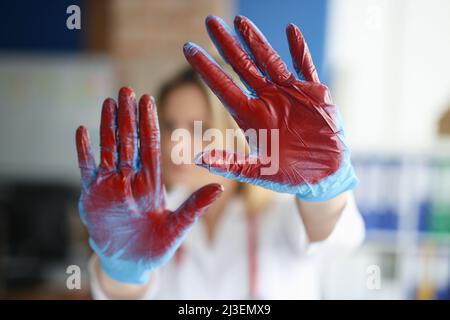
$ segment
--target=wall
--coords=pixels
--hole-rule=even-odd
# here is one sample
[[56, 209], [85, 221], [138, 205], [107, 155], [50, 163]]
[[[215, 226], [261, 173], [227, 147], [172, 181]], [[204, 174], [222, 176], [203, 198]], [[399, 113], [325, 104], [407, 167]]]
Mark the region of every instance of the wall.
[[110, 47], [110, 51], [114, 60], [120, 84], [131, 85], [139, 93], [145, 93], [155, 94], [161, 81], [169, 77], [181, 67], [187, 65], [182, 50], [183, 44], [188, 41], [194, 42], [209, 50], [213, 48], [204, 26], [204, 21], [207, 15], [212, 14], [219, 15], [229, 21], [233, 1], [223, 0], [214, 1], [206, 0], [193, 0], [183, 1], [177, 0], [155, 1], [144, 1], [134, 0], [124, 1], [116, 0], [111, 2]]
[[399, 0], [395, 1], [377, 0], [334, 0], [330, 2], [327, 49], [326, 57], [332, 78], [331, 84], [334, 98], [342, 110], [350, 143], [356, 151], [371, 151], [377, 150], [401, 152], [432, 152], [439, 148], [440, 144], [437, 137], [437, 124], [439, 117], [450, 102], [450, 38], [450, 2], [445, 0]]

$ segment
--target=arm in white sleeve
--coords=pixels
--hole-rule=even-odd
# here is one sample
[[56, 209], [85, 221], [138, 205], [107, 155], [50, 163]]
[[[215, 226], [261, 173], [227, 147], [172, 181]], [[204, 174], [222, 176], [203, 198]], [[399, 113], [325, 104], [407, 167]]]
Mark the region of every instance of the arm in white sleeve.
[[291, 246], [293, 247], [294, 251], [303, 254], [312, 254], [318, 252], [325, 252], [331, 250], [338, 250], [349, 251], [358, 248], [363, 242], [365, 235], [364, 223], [355, 201], [352, 191], [349, 195], [347, 202], [332, 232], [325, 240], [317, 242], [310, 242], [306, 233], [305, 227], [294, 201], [285, 202], [280, 211], [283, 216], [281, 226], [283, 235]]

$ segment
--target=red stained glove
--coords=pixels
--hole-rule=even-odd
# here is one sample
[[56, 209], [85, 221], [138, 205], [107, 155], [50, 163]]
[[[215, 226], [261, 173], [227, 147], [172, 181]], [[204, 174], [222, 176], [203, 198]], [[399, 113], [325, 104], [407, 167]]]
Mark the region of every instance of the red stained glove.
[[219, 184], [210, 184], [200, 189], [190, 196], [176, 211], [172, 212], [165, 208], [164, 186], [161, 177], [160, 154], [160, 139], [155, 102], [146, 94], [139, 100], [139, 120], [134, 92], [129, 88], [122, 88], [119, 93], [119, 108], [113, 99], [106, 99], [103, 105], [100, 130], [101, 158], [100, 167], [96, 168], [90, 145], [88, 133], [84, 127], [79, 127], [76, 133], [76, 142], [82, 178], [82, 192], [79, 204], [81, 218], [90, 233], [90, 245], [99, 257], [104, 271], [115, 280], [131, 283], [143, 283], [147, 281], [151, 270], [160, 266], [169, 259], [180, 244], [185, 233], [210, 204], [216, 200], [223, 190]]
[[[211, 59], [206, 52], [195, 44], [187, 43], [184, 48], [185, 57], [208, 85], [221, 100], [241, 129], [268, 130], [267, 149], [278, 152], [279, 156], [276, 173], [265, 175], [262, 169], [267, 166], [261, 158], [261, 149], [255, 150], [244, 161], [235, 161], [240, 156], [226, 151], [211, 151], [204, 154], [199, 158], [198, 164], [217, 174], [244, 182], [262, 186], [272, 190], [294, 194], [304, 201], [324, 201], [352, 188], [358, 183], [350, 162], [350, 153], [346, 145], [344, 134], [337, 107], [333, 105], [327, 87], [321, 84], [305, 41], [299, 29], [291, 23], [287, 28], [287, 36], [294, 64], [299, 77], [290, 72], [285, 64], [256, 27], [247, 18], [238, 16], [234, 21], [236, 32], [244, 46], [223, 21], [216, 17], [207, 17], [206, 26], [210, 36], [218, 50], [250, 90], [248, 95]], [[270, 129], [277, 129], [279, 137], [278, 145], [273, 145]]]

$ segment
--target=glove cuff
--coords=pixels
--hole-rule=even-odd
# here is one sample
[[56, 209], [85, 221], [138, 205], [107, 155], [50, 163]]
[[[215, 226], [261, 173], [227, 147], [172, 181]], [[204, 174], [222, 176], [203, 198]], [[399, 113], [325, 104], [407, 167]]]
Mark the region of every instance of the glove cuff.
[[99, 257], [99, 261], [103, 271], [111, 278], [116, 281], [125, 283], [134, 284], [144, 284], [148, 282], [150, 278], [151, 269], [141, 261], [133, 262], [120, 259], [121, 254], [123, 253], [119, 252], [110, 257], [105, 255], [91, 238], [89, 238], [89, 243], [91, 247], [97, 255]]
[[316, 185], [308, 185], [307, 192], [299, 194], [296, 194], [296, 197], [303, 201], [310, 202], [321, 202], [329, 200], [345, 192], [354, 188], [359, 184], [359, 180], [356, 176], [353, 168], [349, 160], [344, 162], [343, 166], [339, 170]]
[[116, 281], [131, 284], [143, 284], [147, 283], [150, 279], [151, 270], [146, 270], [142, 272], [135, 272], [137, 271], [132, 269], [126, 268], [122, 261], [120, 264], [120, 268], [116, 268], [112, 265], [103, 262], [101, 257], [100, 259], [100, 263], [103, 271], [111, 278]]

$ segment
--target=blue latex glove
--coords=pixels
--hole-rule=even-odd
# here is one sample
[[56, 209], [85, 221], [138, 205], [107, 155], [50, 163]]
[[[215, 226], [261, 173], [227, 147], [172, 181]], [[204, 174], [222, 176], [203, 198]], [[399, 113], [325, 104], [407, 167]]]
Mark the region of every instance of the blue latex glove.
[[[345, 141], [344, 131], [338, 109], [332, 102], [327, 87], [321, 84], [305, 41], [299, 29], [291, 23], [287, 28], [287, 36], [298, 77], [289, 71], [285, 64], [256, 27], [247, 18], [238, 16], [235, 20], [235, 29], [242, 43], [222, 20], [216, 17], [207, 17], [206, 24], [209, 34], [224, 59], [231, 65], [251, 92], [247, 94], [237, 85], [231, 79], [204, 50], [194, 44], [189, 43], [184, 46], [185, 57], [223, 103], [243, 131], [267, 129], [267, 145], [264, 151], [260, 145], [252, 146], [252, 152], [241, 161], [242, 156], [229, 151], [215, 150], [203, 153], [198, 159], [198, 165], [205, 167], [213, 173], [243, 182], [261, 186], [275, 191], [294, 194], [303, 201], [325, 201], [355, 187], [358, 181], [350, 161], [350, 152]], [[267, 158], [262, 157], [269, 150], [275, 150], [279, 156], [276, 163], [266, 163]], [[277, 171], [268, 174], [268, 167], [278, 167]]]
[[156, 107], [152, 99], [147, 95], [142, 96], [139, 103], [139, 116], [137, 116], [137, 108], [134, 92], [129, 88], [121, 88], [119, 95], [119, 105], [117, 109], [114, 99], [106, 99], [103, 105], [100, 129], [101, 159], [100, 167], [96, 168], [86, 128], [81, 127], [77, 130], [76, 139], [79, 163], [82, 177], [82, 193], [79, 203], [80, 215], [89, 232], [89, 243], [99, 258], [103, 270], [112, 278], [121, 282], [140, 284], [147, 282], [151, 271], [167, 262], [181, 243], [190, 226], [203, 214], [208, 206], [218, 198], [222, 191], [222, 186], [215, 184], [205, 186], [194, 193], [174, 212], [165, 209], [164, 187], [161, 176], [160, 159], [160, 141]]

